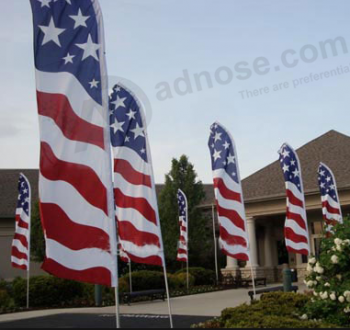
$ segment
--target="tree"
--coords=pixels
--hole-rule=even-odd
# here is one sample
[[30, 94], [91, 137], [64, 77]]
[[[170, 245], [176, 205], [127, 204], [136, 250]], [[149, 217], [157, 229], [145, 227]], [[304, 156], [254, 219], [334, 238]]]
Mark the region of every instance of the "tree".
[[189, 258], [191, 266], [203, 266], [207, 264], [208, 260], [208, 256], [211, 252], [210, 239], [210, 229], [208, 226], [208, 219], [203, 215], [202, 210], [198, 207], [205, 198], [205, 194], [202, 182], [198, 180], [194, 167], [189, 161], [187, 156], [183, 155], [179, 160], [175, 159], [172, 160], [172, 166], [170, 171], [165, 177], [165, 185], [159, 196], [159, 209], [166, 259], [169, 270], [175, 270], [179, 268], [179, 262], [176, 261], [178, 240], [179, 240], [179, 232], [177, 194], [179, 187], [186, 194], [188, 202], [189, 214]]
[[41, 222], [40, 213], [39, 202], [37, 201], [34, 205], [32, 213], [31, 226], [31, 256], [33, 260], [39, 262], [43, 262], [43, 261], [45, 257], [45, 243], [43, 231]]
[[334, 227], [334, 234], [330, 237], [323, 237], [321, 244], [321, 252], [318, 260], [314, 257], [309, 259], [305, 283], [309, 288], [313, 290], [314, 297], [307, 307], [307, 317], [312, 318], [323, 319], [331, 323], [342, 326], [350, 326], [350, 231], [350, 221], [348, 217], [343, 224], [339, 224]]

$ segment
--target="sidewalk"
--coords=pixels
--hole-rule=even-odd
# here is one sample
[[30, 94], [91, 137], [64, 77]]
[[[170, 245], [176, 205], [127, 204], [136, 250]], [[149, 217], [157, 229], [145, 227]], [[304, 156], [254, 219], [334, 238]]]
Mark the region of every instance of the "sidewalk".
[[[220, 316], [222, 310], [229, 307], [235, 307], [241, 304], [251, 302], [247, 292], [252, 289], [237, 289], [182, 297], [171, 298], [172, 311], [173, 315], [204, 316]], [[115, 306], [111, 307], [95, 308], [75, 308], [50, 310], [34, 311], [0, 315], [0, 322], [5, 322], [53, 315], [68, 314], [115, 314]], [[168, 315], [168, 306], [166, 301], [154, 301], [150, 302], [135, 303], [130, 306], [120, 306], [120, 310], [121, 314], [139, 314]], [[303, 285], [299, 285], [299, 293], [305, 289]], [[273, 287], [278, 285], [274, 284], [266, 287]]]

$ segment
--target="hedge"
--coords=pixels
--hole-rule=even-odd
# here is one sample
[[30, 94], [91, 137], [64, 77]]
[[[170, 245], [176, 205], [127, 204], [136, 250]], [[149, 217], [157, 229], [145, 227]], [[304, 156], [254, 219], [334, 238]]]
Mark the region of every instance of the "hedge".
[[310, 298], [306, 295], [290, 293], [270, 293], [262, 295], [261, 300], [250, 305], [244, 304], [235, 308], [230, 308], [226, 309], [222, 312], [221, 317], [193, 327], [195, 328], [282, 328], [330, 328], [335, 326], [315, 321], [302, 320], [303, 309], [309, 300]]
[[[216, 281], [216, 276], [214, 271], [198, 267], [191, 267], [189, 268], [189, 272], [194, 278], [194, 285], [197, 286], [210, 285], [214, 285]], [[183, 269], [175, 273], [177, 276], [177, 274], [186, 273], [187, 269]]]

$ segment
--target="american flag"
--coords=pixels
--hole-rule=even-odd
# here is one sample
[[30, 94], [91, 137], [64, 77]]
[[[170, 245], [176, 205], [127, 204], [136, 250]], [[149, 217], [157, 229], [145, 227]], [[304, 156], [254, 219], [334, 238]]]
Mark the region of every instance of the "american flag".
[[323, 216], [324, 220], [327, 225], [327, 232], [330, 233], [332, 232], [332, 227], [337, 224], [343, 222], [342, 214], [339, 199], [335, 178], [333, 173], [329, 167], [322, 163], [320, 163], [318, 171], [318, 178], [319, 186], [321, 194], [322, 206]]
[[300, 162], [297, 154], [292, 147], [285, 143], [281, 148], [279, 152], [280, 157], [279, 158], [285, 181], [287, 200], [287, 208], [285, 226], [285, 239], [287, 250], [298, 254], [309, 255], [310, 251], [309, 236], [306, 212], [304, 192], [301, 169]]
[[177, 196], [179, 211], [179, 217], [180, 235], [178, 251], [177, 259], [178, 261], [187, 262], [188, 260], [188, 207], [187, 198], [184, 192], [180, 189], [179, 188]]
[[211, 132], [208, 144], [211, 156], [216, 201], [220, 230], [220, 236], [219, 243], [222, 250], [226, 255], [236, 259], [247, 261], [249, 260], [249, 241], [248, 237], [246, 219], [242, 189], [235, 144], [229, 132], [220, 123], [214, 123], [211, 127]]
[[30, 265], [30, 238], [31, 216], [31, 189], [30, 184], [27, 178], [22, 174], [20, 174], [19, 182], [18, 187], [19, 194], [17, 204], [15, 222], [15, 233], [12, 245], [11, 262], [13, 267], [29, 271]]
[[133, 262], [163, 266], [164, 259], [156, 193], [151, 160], [146, 129], [146, 122], [141, 105], [131, 92], [122, 86], [116, 85], [110, 98], [110, 129], [114, 158], [114, 190], [118, 228], [118, 233], [122, 250], [126, 253]]
[[97, 0], [31, 0], [34, 29], [34, 47], [41, 148], [39, 190], [40, 206], [46, 245], [46, 257], [42, 267], [46, 271], [58, 277], [111, 286], [116, 286], [116, 259], [117, 249], [115, 228], [109, 128], [108, 95], [104, 53], [104, 36], [101, 10]]

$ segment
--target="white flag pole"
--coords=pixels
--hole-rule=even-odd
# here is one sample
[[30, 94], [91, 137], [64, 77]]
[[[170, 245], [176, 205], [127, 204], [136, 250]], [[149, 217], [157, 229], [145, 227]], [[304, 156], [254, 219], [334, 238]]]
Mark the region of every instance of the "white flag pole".
[[30, 197], [29, 204], [29, 223], [28, 243], [28, 259], [27, 278], [27, 309], [29, 309], [30, 303], [29, 297], [30, 293], [30, 272], [31, 252], [31, 201], [32, 197], [31, 192], [31, 186], [29, 181], [26, 177], [26, 179], [29, 189], [29, 199]]
[[252, 281], [254, 296], [254, 300], [256, 297], [256, 288], [255, 281], [255, 277], [252, 264], [251, 263], [251, 268], [250, 266], [251, 270]]
[[214, 251], [215, 257], [215, 264], [216, 274], [216, 278], [217, 286], [219, 283], [219, 278], [218, 263], [217, 246], [216, 232], [215, 223], [215, 207], [213, 203], [212, 208], [212, 213], [213, 227], [214, 245], [215, 253]]
[[132, 283], [132, 272], [131, 263], [131, 259], [129, 259], [129, 288], [131, 290], [129, 290], [131, 294], [133, 292]]

